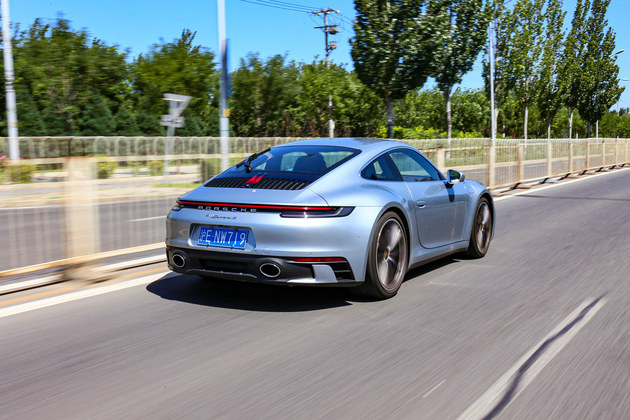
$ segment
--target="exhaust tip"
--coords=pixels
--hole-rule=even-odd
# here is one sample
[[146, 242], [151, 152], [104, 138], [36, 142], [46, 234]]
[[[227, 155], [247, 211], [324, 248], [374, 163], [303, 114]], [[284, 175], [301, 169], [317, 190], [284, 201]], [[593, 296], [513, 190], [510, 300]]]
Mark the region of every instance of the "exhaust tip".
[[280, 266], [278, 264], [274, 263], [266, 262], [268, 263], [263, 263], [259, 268], [259, 270], [265, 277], [273, 279], [277, 278], [282, 274], [282, 270]]
[[181, 268], [185, 267], [187, 261], [185, 255], [181, 253], [177, 252], [172, 255], [171, 259], [171, 263], [177, 268], [181, 269]]

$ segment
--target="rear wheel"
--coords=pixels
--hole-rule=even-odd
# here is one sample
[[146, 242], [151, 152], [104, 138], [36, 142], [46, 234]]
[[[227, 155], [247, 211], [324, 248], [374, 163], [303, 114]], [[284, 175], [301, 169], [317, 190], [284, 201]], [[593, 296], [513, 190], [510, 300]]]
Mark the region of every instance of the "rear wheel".
[[489, 201], [484, 196], [478, 203], [473, 221], [469, 245], [465, 255], [474, 258], [480, 258], [486, 255], [489, 248], [492, 236], [493, 228], [493, 221]]
[[408, 257], [408, 245], [406, 233], [401, 219], [395, 212], [387, 212], [381, 217], [376, 226], [370, 242], [366, 279], [364, 283], [359, 287], [361, 294], [372, 297], [382, 299], [394, 296], [402, 284], [407, 269]]

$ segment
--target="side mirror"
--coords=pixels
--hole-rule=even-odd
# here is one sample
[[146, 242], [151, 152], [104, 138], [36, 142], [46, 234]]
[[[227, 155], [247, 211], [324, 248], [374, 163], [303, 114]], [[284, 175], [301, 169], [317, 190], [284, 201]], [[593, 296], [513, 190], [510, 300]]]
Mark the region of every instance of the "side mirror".
[[446, 179], [447, 186], [451, 186], [456, 182], [463, 182], [465, 179], [465, 174], [459, 171], [453, 169], [449, 169], [447, 172], [447, 181]]

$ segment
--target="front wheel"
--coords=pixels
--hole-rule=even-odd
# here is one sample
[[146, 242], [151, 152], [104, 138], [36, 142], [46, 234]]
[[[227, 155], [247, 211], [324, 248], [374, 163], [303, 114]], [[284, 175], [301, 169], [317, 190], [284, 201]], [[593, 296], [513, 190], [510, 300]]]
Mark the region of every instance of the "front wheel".
[[372, 297], [382, 299], [389, 298], [395, 295], [403, 282], [406, 273], [408, 260], [408, 245], [406, 232], [399, 216], [393, 212], [386, 212], [376, 224], [369, 247], [366, 278], [365, 282], [359, 287], [361, 294]]
[[489, 248], [493, 230], [493, 223], [492, 216], [488, 199], [484, 197], [478, 202], [472, 225], [470, 240], [466, 255], [472, 258], [480, 258], [485, 256]]

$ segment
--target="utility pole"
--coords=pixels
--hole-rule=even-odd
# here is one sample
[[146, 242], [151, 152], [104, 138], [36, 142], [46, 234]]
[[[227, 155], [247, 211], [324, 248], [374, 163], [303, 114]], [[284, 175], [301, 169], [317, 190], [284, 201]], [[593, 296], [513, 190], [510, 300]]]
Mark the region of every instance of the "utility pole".
[[489, 75], [490, 88], [491, 110], [491, 145], [494, 147], [496, 144], [496, 119], [494, 89], [494, 27], [494, 19], [490, 22], [489, 31], [489, 49], [488, 47], [490, 76]]
[[[341, 13], [337, 10], [330, 7], [317, 11], [312, 11], [311, 13], [318, 16], [323, 16], [324, 24], [323, 26], [314, 27], [317, 29], [323, 29], [325, 36], [325, 46], [326, 68], [329, 69], [330, 65], [329, 57], [330, 51], [336, 49], [337, 45], [336, 41], [329, 43], [328, 36], [337, 34], [339, 32], [338, 25], [329, 25], [327, 17], [331, 13]], [[329, 136], [330, 138], [334, 137], [335, 122], [332, 118], [333, 105], [332, 100], [332, 95], [329, 94], [328, 102], [329, 118]]]
[[230, 111], [227, 104], [228, 88], [227, 48], [225, 17], [225, 0], [217, 0], [218, 20], [219, 51], [221, 63], [219, 87], [220, 87], [219, 109], [220, 115], [220, 136], [221, 160], [221, 171], [228, 169], [229, 163], [228, 155], [229, 121], [229, 117]]
[[16, 94], [13, 86], [14, 78], [14, 71], [12, 50], [11, 41], [10, 18], [9, 13], [9, 0], [1, 0], [3, 39], [3, 51], [4, 57], [5, 79], [7, 117], [9, 144], [9, 156], [12, 161], [16, 161], [20, 158], [19, 154], [18, 135], [18, 127], [16, 107]]

